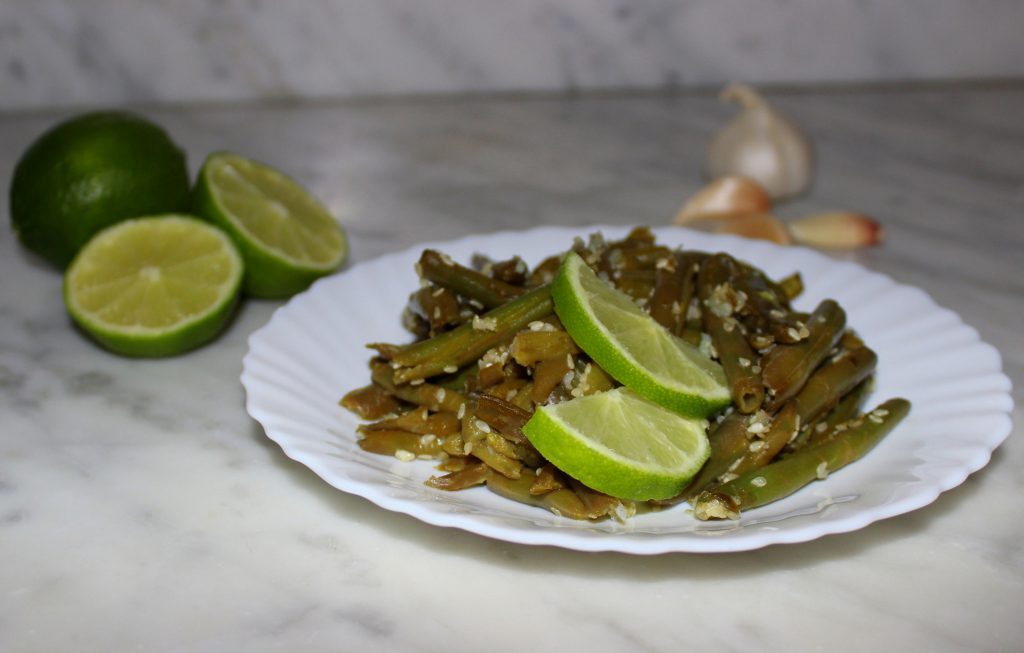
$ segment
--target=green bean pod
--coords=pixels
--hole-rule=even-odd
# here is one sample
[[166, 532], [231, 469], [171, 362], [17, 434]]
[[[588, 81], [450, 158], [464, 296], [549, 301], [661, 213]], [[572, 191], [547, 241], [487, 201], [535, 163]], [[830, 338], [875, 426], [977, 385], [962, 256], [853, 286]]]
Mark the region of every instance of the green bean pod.
[[738, 411], [745, 414], [753, 413], [761, 406], [765, 393], [757, 360], [738, 321], [730, 315], [720, 315], [711, 304], [719, 289], [731, 287], [731, 273], [734, 263], [729, 255], [717, 254], [705, 259], [701, 267], [697, 283], [698, 295], [702, 305], [703, 328], [710, 336], [727, 379], [733, 401]]
[[796, 344], [776, 346], [764, 356], [761, 363], [763, 383], [771, 396], [767, 409], [773, 411], [799, 392], [813, 372], [828, 355], [840, 338], [846, 323], [846, 314], [834, 300], [828, 299], [821, 302], [811, 316], [806, 326], [807, 336]]
[[396, 367], [394, 378], [396, 383], [401, 384], [436, 375], [475, 361], [491, 348], [510, 340], [515, 333], [533, 321], [542, 319], [552, 314], [554, 309], [549, 286], [543, 286], [533, 290], [449, 331], [402, 348], [392, 354], [391, 361]]
[[861, 458], [889, 433], [910, 411], [910, 402], [900, 398], [888, 400], [863, 417], [850, 428], [835, 437], [806, 448], [757, 470], [751, 471], [733, 480], [698, 495], [694, 503], [694, 515], [700, 520], [719, 519], [737, 519], [741, 511], [758, 507], [785, 498], [816, 479], [820, 479]]

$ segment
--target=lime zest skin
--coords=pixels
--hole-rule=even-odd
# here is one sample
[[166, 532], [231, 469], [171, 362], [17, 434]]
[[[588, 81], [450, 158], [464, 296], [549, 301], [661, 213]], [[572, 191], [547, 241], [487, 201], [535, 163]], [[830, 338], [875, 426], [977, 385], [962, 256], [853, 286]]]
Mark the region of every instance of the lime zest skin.
[[[577, 253], [570, 252], [563, 261], [552, 283], [552, 292], [556, 311], [566, 330], [577, 344], [615, 379], [650, 400], [683, 415], [694, 417], [705, 417], [729, 405], [731, 399], [721, 366], [687, 343], [674, 336], [632, 303], [628, 297], [600, 280]], [[591, 304], [601, 301], [617, 304], [627, 325], [604, 324]], [[639, 342], [647, 351], [628, 351], [623, 342], [626, 337]], [[679, 363], [679, 367], [657, 371], [669, 360]], [[595, 297], [584, 285], [607, 297]]]

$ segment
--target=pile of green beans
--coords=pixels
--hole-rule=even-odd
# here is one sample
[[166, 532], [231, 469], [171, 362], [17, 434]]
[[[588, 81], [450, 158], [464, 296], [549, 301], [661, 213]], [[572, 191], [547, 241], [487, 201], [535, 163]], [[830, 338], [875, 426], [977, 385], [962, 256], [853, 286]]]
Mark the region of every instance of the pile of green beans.
[[371, 422], [360, 428], [360, 446], [367, 451], [407, 459], [437, 460], [440, 473], [426, 482], [437, 489], [456, 490], [481, 485], [503, 496], [575, 519], [618, 518], [687, 501], [698, 519], [738, 518], [742, 511], [776, 501], [862, 457], [910, 411], [907, 400], [891, 399], [863, 413], [878, 358], [847, 325], [845, 311], [829, 298], [806, 314], [791, 305], [804, 288], [799, 273], [774, 281], [758, 268], [725, 254], [666, 248], [643, 226], [617, 241], [607, 242], [598, 233], [571, 246], [603, 279], [628, 295], [671, 333], [700, 348], [723, 365], [734, 403], [712, 422], [710, 459], [678, 498], [639, 505], [595, 492], [556, 469], [536, 452], [520, 430], [536, 407], [610, 389], [617, 384], [574, 344], [557, 319], [548, 285], [562, 256], [551, 256], [531, 270], [518, 258], [495, 262], [478, 256], [472, 268], [455, 262], [441, 252], [425, 249], [416, 266], [422, 286], [410, 296], [403, 320], [416, 339], [410, 344], [374, 343], [370, 385], [349, 392], [340, 403]]

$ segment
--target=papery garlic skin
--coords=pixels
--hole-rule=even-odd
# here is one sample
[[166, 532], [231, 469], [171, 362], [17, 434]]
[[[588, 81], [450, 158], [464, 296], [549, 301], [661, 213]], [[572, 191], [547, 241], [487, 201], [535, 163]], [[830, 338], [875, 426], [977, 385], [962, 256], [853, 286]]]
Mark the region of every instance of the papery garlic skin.
[[809, 188], [813, 174], [813, 155], [810, 141], [798, 127], [772, 107], [752, 87], [733, 83], [722, 92], [721, 97], [724, 101], [739, 103], [742, 107], [741, 113], [723, 127], [714, 137], [709, 149], [706, 172], [711, 179], [733, 174], [745, 176], [758, 182], [777, 200], [802, 194]]
[[739, 213], [766, 213], [772, 209], [772, 199], [767, 191], [758, 182], [743, 176], [731, 175], [717, 178], [695, 193], [680, 209], [673, 220], [674, 224], [681, 225], [691, 221], [717, 216], [724, 216]]

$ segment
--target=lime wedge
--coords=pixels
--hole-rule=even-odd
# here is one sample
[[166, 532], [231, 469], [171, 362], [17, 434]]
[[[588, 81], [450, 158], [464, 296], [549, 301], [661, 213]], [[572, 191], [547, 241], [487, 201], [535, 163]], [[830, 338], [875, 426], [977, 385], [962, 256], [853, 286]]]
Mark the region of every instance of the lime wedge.
[[344, 231], [322, 204], [297, 182], [271, 167], [232, 153], [214, 153], [208, 157], [199, 173], [195, 194], [195, 208], [198, 214], [224, 228], [235, 239], [247, 267], [242, 289], [250, 296], [268, 298], [287, 297], [308, 287], [313, 281], [338, 269], [347, 258], [348, 246]]
[[704, 417], [730, 404], [730, 395], [722, 367], [690, 344], [673, 335], [642, 310], [627, 296], [601, 280], [577, 254], [570, 252], [564, 259], [552, 284], [552, 291], [556, 312], [574, 341], [616, 380], [654, 402], [687, 416]]
[[128, 220], [102, 230], [88, 242], [71, 263], [64, 277], [64, 300], [72, 319], [101, 344], [115, 352], [131, 356], [152, 357], [175, 355], [194, 348], [213, 338], [227, 323], [237, 299], [243, 275], [243, 262], [231, 239], [219, 229], [197, 218], [179, 215], [167, 215]]
[[701, 419], [687, 418], [647, 400], [626, 388], [621, 387], [606, 392], [589, 395], [558, 404], [539, 407], [523, 428], [523, 432], [538, 451], [556, 467], [591, 488], [619, 498], [635, 500], [666, 499], [678, 494], [708, 458], [710, 450], [706, 432], [708, 421]]

